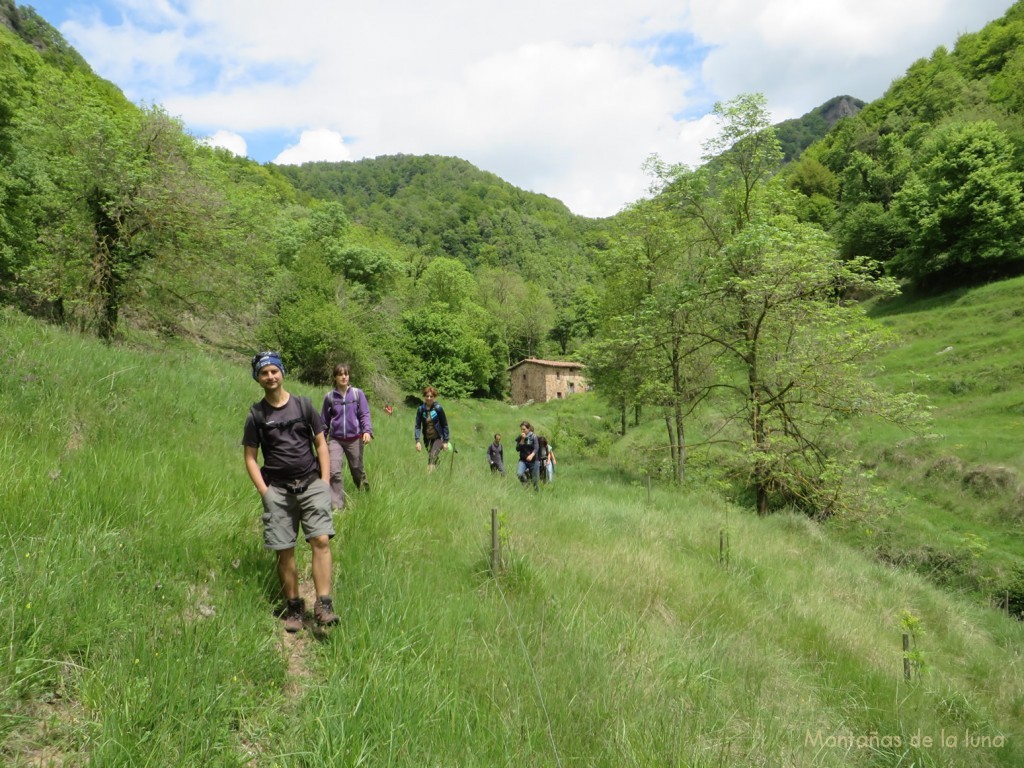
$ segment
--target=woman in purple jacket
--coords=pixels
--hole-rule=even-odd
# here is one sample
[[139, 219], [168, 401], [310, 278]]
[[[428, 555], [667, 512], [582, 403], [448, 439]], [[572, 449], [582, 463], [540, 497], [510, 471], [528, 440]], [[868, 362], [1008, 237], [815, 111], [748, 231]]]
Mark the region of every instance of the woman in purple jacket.
[[356, 488], [369, 490], [363, 460], [363, 449], [372, 439], [372, 426], [369, 406], [364, 391], [350, 385], [350, 367], [343, 363], [335, 366], [333, 372], [334, 388], [325, 395], [321, 413], [322, 421], [326, 426], [330, 459], [330, 482], [333, 509], [345, 509], [344, 466], [346, 459]]

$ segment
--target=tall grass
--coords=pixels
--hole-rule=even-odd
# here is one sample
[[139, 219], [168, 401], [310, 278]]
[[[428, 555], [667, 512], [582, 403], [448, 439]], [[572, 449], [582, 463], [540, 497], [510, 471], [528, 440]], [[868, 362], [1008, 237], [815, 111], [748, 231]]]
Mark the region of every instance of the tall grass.
[[1015, 613], [1024, 610], [1024, 459], [1024, 362], [1024, 279], [1019, 278], [933, 297], [904, 297], [876, 307], [873, 314], [897, 333], [901, 341], [880, 360], [879, 384], [895, 389], [916, 391], [927, 395], [932, 412], [932, 427], [919, 435], [897, 433], [879, 425], [863, 425], [855, 432], [859, 451], [889, 491], [888, 514], [868, 525], [843, 528], [845, 537], [894, 561], [906, 563], [948, 588], [965, 590]]
[[[365, 453], [372, 491], [356, 494], [336, 522], [334, 595], [341, 622], [332, 630], [286, 637], [275, 614], [279, 598], [272, 557], [261, 549], [257, 498], [242, 468], [240, 438], [245, 409], [260, 394], [242, 361], [225, 361], [183, 351], [113, 349], [7, 314], [0, 314], [0, 345], [10, 393], [0, 418], [0, 470], [3, 486], [0, 604], [4, 641], [0, 679], [0, 757], [10, 765], [299, 766], [503, 765], [570, 766], [897, 765], [1016, 766], [1023, 760], [1021, 625], [865, 558], [798, 516], [759, 519], [729, 506], [713, 492], [624, 483], [606, 469], [607, 413], [589, 396], [519, 409], [496, 403], [446, 402], [456, 448], [432, 475], [413, 447], [411, 410], [374, 411], [376, 438]], [[495, 430], [511, 439], [524, 416], [552, 438], [560, 462], [555, 482], [536, 493], [489, 474], [483, 453]], [[499, 509], [505, 568], [497, 580], [489, 573], [490, 509]], [[901, 638], [910, 616], [915, 630], [913, 677], [904, 681]], [[308, 549], [299, 548], [300, 566], [308, 580]], [[956, 735], [958, 747], [936, 744], [943, 735]], [[966, 731], [988, 742], [963, 744]], [[298, 394], [321, 394], [290, 382]]]

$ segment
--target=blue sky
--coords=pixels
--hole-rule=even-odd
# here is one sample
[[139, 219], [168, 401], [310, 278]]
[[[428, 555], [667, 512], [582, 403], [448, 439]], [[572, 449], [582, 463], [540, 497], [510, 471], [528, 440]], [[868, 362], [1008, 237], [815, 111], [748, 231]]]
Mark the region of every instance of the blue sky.
[[357, 3], [347, 0], [73, 0], [39, 0], [30, 4], [82, 54], [97, 73], [119, 86], [133, 102], [161, 104], [195, 135], [261, 162], [342, 161], [395, 153], [456, 155], [522, 188], [559, 198], [578, 214], [605, 217], [645, 195], [648, 182], [640, 166], [652, 152], [669, 162], [696, 164], [715, 126], [708, 113], [713, 103], [751, 92], [764, 92], [775, 120], [800, 116], [834, 96], [848, 94], [869, 101], [878, 97], [912, 62], [1005, 14], [1012, 0], [518, 0], [380, 0]]

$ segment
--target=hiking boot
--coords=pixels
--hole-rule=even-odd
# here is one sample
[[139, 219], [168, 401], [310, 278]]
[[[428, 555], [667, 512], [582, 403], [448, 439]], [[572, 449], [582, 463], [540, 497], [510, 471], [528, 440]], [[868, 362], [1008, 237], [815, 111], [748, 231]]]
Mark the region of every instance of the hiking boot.
[[320, 626], [328, 626], [336, 624], [340, 621], [333, 609], [332, 597], [320, 597], [316, 602], [314, 606], [314, 617]]
[[285, 630], [290, 633], [294, 633], [302, 630], [305, 610], [304, 600], [300, 598], [288, 600], [287, 607], [283, 618]]

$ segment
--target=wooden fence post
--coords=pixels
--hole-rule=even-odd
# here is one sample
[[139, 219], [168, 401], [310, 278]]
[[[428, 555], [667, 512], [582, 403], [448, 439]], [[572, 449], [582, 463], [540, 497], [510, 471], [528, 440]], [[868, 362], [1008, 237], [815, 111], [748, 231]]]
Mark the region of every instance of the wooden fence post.
[[497, 508], [491, 508], [491, 571], [493, 576], [497, 577], [501, 570], [501, 556], [498, 517], [498, 512]]
[[910, 639], [908, 634], [904, 633], [902, 636], [903, 654], [903, 663], [904, 679], [908, 681], [911, 679], [911, 666], [909, 654], [910, 648]]

